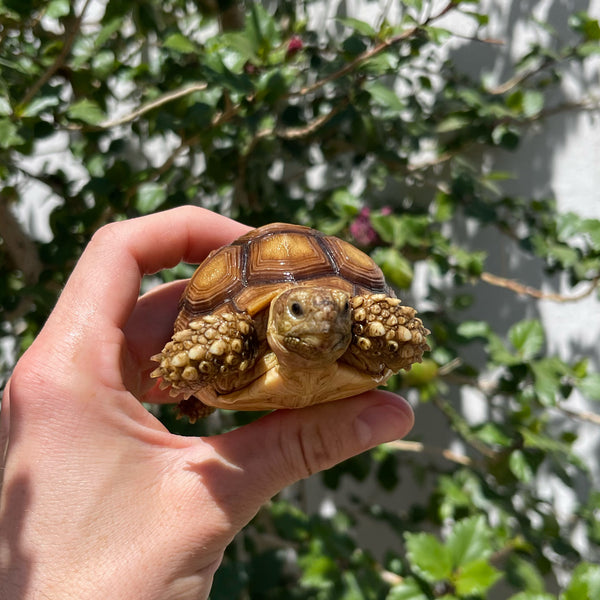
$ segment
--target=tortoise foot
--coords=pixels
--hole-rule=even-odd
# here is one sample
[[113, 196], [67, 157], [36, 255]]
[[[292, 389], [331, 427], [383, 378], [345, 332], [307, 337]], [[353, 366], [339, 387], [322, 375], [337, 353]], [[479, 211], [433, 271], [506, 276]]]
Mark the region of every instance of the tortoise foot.
[[342, 360], [355, 367], [374, 374], [382, 374], [387, 371], [396, 372], [401, 369], [409, 369], [414, 362], [421, 362], [423, 353], [430, 348], [426, 342], [426, 337], [430, 332], [423, 325], [421, 320], [415, 316], [415, 309], [402, 305], [399, 299], [380, 294], [369, 294], [352, 297], [351, 304], [353, 309], [352, 342], [348, 351]]
[[160, 354], [153, 356], [152, 360], [161, 363], [150, 375], [155, 378], [162, 378], [160, 385], [161, 389], [171, 388], [170, 394], [175, 397], [181, 394], [187, 397], [213, 382], [218, 377], [224, 380], [230, 375], [238, 375], [250, 369], [255, 362], [258, 349], [258, 343], [252, 319], [244, 313], [225, 312], [218, 315], [206, 315], [191, 321], [186, 329], [176, 332]]

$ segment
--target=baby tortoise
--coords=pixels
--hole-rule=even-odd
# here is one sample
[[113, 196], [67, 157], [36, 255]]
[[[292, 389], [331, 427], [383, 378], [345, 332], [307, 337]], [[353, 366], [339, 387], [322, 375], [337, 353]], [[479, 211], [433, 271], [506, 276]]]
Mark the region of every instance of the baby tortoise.
[[181, 396], [180, 412], [194, 421], [218, 408], [245, 410], [265, 410], [281, 408], [297, 408], [350, 396], [385, 383], [391, 375], [422, 360], [423, 352], [429, 349], [425, 339], [429, 333], [411, 307], [403, 306], [387, 283], [381, 270], [370, 257], [345, 241], [299, 225], [276, 223], [255, 229], [228, 245], [212, 252], [198, 268], [183, 293], [171, 341], [152, 359], [160, 364], [150, 376], [160, 379], [161, 390], [170, 387], [171, 397]]

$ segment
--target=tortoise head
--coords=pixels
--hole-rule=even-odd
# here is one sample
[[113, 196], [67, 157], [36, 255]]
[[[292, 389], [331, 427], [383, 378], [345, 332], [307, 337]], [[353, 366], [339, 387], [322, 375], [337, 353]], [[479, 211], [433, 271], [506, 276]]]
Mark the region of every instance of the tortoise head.
[[280, 365], [286, 368], [301, 369], [319, 368], [337, 361], [345, 352], [351, 342], [351, 310], [348, 294], [340, 290], [323, 287], [299, 286], [284, 291], [273, 299], [270, 308], [267, 336], [271, 348], [277, 356]]

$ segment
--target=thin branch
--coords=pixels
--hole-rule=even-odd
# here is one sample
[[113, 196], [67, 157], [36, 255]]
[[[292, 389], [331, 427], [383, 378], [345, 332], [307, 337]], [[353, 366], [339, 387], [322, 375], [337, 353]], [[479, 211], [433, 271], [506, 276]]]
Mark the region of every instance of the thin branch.
[[106, 120], [100, 123], [98, 127], [102, 129], [108, 129], [128, 123], [138, 118], [148, 112], [170, 102], [195, 92], [207, 89], [208, 85], [205, 83], [195, 83], [164, 94], [157, 98], [140, 106], [129, 113], [111, 120]]
[[577, 411], [561, 406], [553, 407], [562, 413], [567, 416], [571, 418], [595, 424], [596, 425], [600, 425], [600, 414], [595, 413], [587, 411]]
[[547, 59], [543, 60], [535, 67], [517, 74], [497, 86], [485, 90], [490, 94], [495, 95], [501, 95], [510, 91], [541, 71], [554, 61]]
[[323, 114], [313, 120], [302, 126], [294, 127], [268, 127], [258, 131], [248, 146], [247, 154], [256, 146], [256, 143], [262, 139], [272, 136], [287, 140], [292, 140], [304, 138], [314, 133], [343, 109], [348, 103], [345, 99], [336, 104], [330, 112]]
[[561, 303], [574, 302], [579, 301], [586, 297], [591, 295], [600, 283], [600, 275], [596, 276], [590, 283], [588, 288], [577, 294], [567, 296], [557, 293], [547, 292], [525, 285], [513, 280], [495, 275], [488, 272], [483, 272], [480, 276], [481, 280], [491, 285], [508, 289], [516, 293], [536, 298], [542, 300], [547, 300]]
[[426, 445], [420, 442], [403, 440], [396, 440], [385, 444], [386, 447], [405, 452], [422, 453], [436, 456], [440, 456], [447, 460], [461, 465], [470, 467], [474, 466], [475, 462], [474, 460], [464, 455], [458, 454], [447, 449]]
[[353, 71], [365, 62], [376, 56], [390, 47], [413, 36], [418, 31], [432, 22], [440, 18], [455, 8], [456, 8], [456, 2], [452, 0], [442, 9], [435, 15], [427, 17], [422, 23], [407, 30], [397, 35], [383, 41], [358, 56], [353, 60], [337, 71], [301, 89], [292, 95], [297, 96], [303, 96], [309, 94], [342, 77]]
[[334, 117], [337, 114], [347, 105], [347, 101], [339, 101], [331, 111], [316, 118], [312, 121], [303, 126], [297, 127], [275, 128], [273, 132], [276, 136], [284, 139], [291, 140], [303, 138], [312, 134]]
[[434, 404], [439, 408], [463, 440], [478, 452], [487, 458], [493, 460], [498, 459], [498, 453], [492, 448], [475, 437], [465, 419], [445, 400], [438, 396], [433, 397]]
[[61, 51], [54, 61], [34, 84], [29, 88], [19, 105], [21, 107], [26, 107], [36, 95], [39, 91], [64, 64], [69, 54], [80, 29], [83, 18], [92, 0], [86, 0], [84, 5], [81, 10], [80, 14], [74, 20], [71, 25], [71, 28], [66, 37]]

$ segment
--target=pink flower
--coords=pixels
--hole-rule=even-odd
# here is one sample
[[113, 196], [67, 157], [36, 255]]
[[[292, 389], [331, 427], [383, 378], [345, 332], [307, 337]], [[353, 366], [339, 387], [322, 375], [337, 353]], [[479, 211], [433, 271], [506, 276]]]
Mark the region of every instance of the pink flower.
[[349, 230], [355, 241], [362, 246], [369, 246], [378, 242], [379, 236], [372, 226], [370, 220], [370, 209], [367, 207], [363, 207], [356, 218], [351, 224]]
[[303, 48], [303, 41], [299, 36], [295, 35], [289, 39], [287, 50], [286, 53], [286, 58], [289, 58], [293, 56]]

